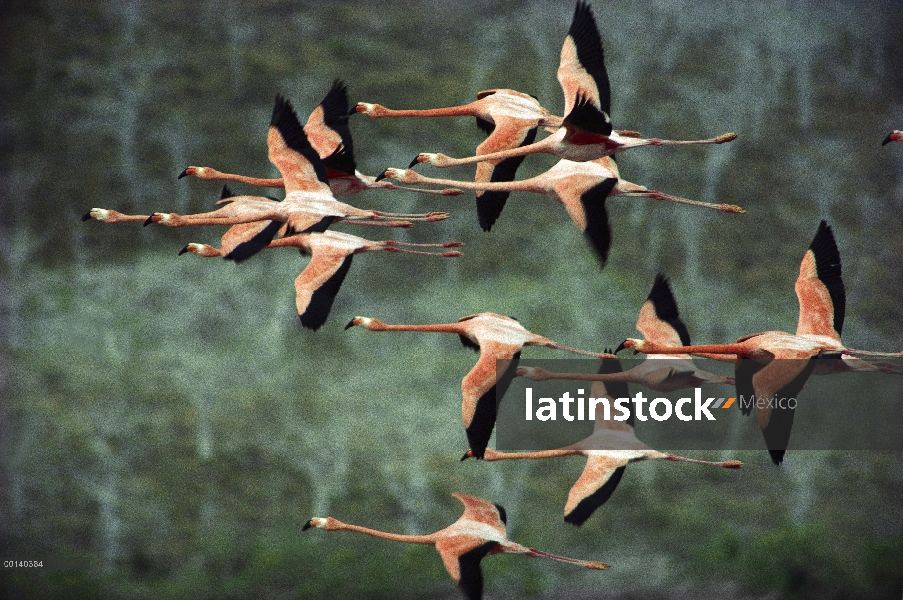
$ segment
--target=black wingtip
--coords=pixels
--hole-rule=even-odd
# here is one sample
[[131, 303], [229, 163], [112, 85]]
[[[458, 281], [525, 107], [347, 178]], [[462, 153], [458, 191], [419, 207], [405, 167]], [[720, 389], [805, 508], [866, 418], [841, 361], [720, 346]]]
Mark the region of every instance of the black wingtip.
[[809, 248], [814, 254], [817, 275], [829, 292], [834, 312], [834, 330], [841, 335], [845, 318], [845, 288], [842, 277], [842, 269], [840, 255], [832, 229], [825, 220], [821, 220], [817, 232]]
[[90, 210], [89, 212], [85, 213], [81, 218], [82, 222], [87, 221], [92, 219]]
[[580, 526], [587, 521], [597, 509], [607, 502], [617, 487], [623, 476], [626, 466], [619, 466], [615, 470], [604, 484], [587, 497], [580, 501], [576, 507], [564, 517], [565, 522], [571, 525]]
[[772, 461], [776, 466], [780, 466], [782, 464], [786, 450], [768, 450]]
[[652, 302], [657, 317], [672, 327], [677, 333], [681, 341], [681, 345], [687, 346], [691, 345], [691, 341], [688, 329], [679, 316], [679, 310], [668, 279], [665, 275], [659, 272], [656, 276], [653, 286], [647, 298], [648, 301]]
[[180, 179], [185, 177], [189, 174], [187, 173], [188, 169], [186, 167], [177, 177], [177, 179]]
[[311, 165], [315, 172], [319, 181], [328, 185], [328, 178], [325, 165], [310, 143], [290, 102], [280, 94], [276, 94], [270, 125], [277, 130], [288, 147], [302, 155]]
[[265, 228], [248, 240], [244, 241], [239, 244], [229, 253], [223, 258], [239, 263], [243, 262], [256, 254], [268, 246], [270, 242], [274, 239], [282, 225], [280, 221], [271, 221]]
[[228, 186], [224, 184], [222, 188], [220, 196], [220, 200], [228, 198], [234, 197], [235, 195]]
[[299, 319], [302, 326], [303, 327], [312, 331], [316, 331], [322, 326], [326, 319], [318, 316], [307, 316], [304, 314], [299, 314]]
[[607, 178], [583, 193], [579, 198], [585, 215], [585, 224], [584, 235], [597, 256], [602, 267], [606, 264], [611, 245], [612, 234], [605, 205], [606, 200], [617, 183], [617, 178]]
[[499, 516], [503, 524], [507, 525], [507, 513], [505, 508], [501, 505], [497, 503], [493, 503], [499, 512]]

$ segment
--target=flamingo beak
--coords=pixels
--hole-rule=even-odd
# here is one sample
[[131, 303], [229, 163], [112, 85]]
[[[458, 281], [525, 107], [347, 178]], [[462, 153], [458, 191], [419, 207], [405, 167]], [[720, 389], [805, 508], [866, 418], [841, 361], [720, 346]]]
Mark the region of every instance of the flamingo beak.
[[181, 249], [178, 253], [178, 255], [181, 255], [185, 253], [189, 252], [189, 246], [187, 245]]
[[357, 324], [356, 322], [357, 318], [350, 320], [346, 326], [343, 328], [346, 330], [350, 329], [350, 328], [355, 326]]
[[302, 526], [302, 531], [305, 531], [313, 527], [312, 523], [313, 522], [309, 521]]
[[380, 181], [386, 178], [386, 174], [387, 170], [388, 169], [384, 170], [377, 176], [376, 175], [375, 181]]
[[421, 156], [419, 155], [412, 160], [408, 167], [409, 168], [411, 168], [415, 166], [420, 163], [419, 157]]
[[181, 172], [178, 176], [177, 178], [180, 179], [185, 177], [189, 175], [189, 169], [187, 168]]
[[90, 211], [81, 216], [83, 217], [80, 219], [84, 222], [92, 219]]
[[473, 458], [473, 454], [472, 450], [469, 449], [462, 457], [460, 460], [463, 462], [464, 461], [469, 458]]
[[627, 347], [626, 344], [627, 340], [623, 340], [618, 346], [614, 352], [614, 354], [618, 354], [619, 352]]

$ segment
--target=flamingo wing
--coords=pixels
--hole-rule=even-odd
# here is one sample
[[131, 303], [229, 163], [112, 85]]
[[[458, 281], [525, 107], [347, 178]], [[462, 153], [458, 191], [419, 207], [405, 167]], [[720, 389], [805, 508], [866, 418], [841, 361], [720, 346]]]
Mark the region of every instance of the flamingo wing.
[[[756, 406], [757, 417], [770, 455], [774, 464], [779, 465], [782, 461], [788, 445], [794, 417], [795, 409], [778, 406], [772, 408], [771, 401], [774, 398], [780, 399], [797, 398], [817, 363], [806, 354], [798, 352], [779, 352], [775, 354], [775, 359], [756, 371], [751, 378], [753, 397], [764, 401]], [[738, 376], [738, 393], [740, 393], [739, 380]]]
[[497, 543], [493, 541], [487, 541], [475, 536], [455, 536], [441, 539], [436, 542], [436, 548], [442, 558], [445, 567], [452, 579], [457, 583], [464, 597], [470, 600], [478, 600], [482, 598], [483, 578], [479, 562], [496, 547]]
[[333, 83], [331, 89], [310, 116], [304, 127], [304, 131], [313, 147], [327, 168], [327, 175], [331, 170], [346, 175], [354, 175], [356, 168], [353, 150], [353, 143], [349, 126], [349, 105], [347, 87], [342, 81], [337, 79]]
[[284, 224], [278, 221], [259, 221], [250, 223], [240, 224], [232, 226], [221, 238], [221, 248], [224, 258], [240, 263], [249, 258], [267, 246], [277, 235]]
[[590, 454], [583, 472], [570, 491], [564, 512], [566, 522], [576, 526], [582, 525], [595, 511], [610, 498], [621, 479], [629, 459], [601, 454]]
[[800, 307], [797, 335], [810, 334], [828, 336], [839, 342], [845, 314], [845, 289], [841, 274], [841, 264], [840, 255], [830, 226], [823, 219], [815, 236], [801, 263], [799, 276], [795, 284]]
[[613, 129], [608, 115], [596, 107], [592, 100], [580, 94], [571, 110], [563, 119], [562, 124], [567, 130], [565, 140], [573, 144], [606, 144], [612, 147], [618, 147], [618, 143], [608, 139]]
[[277, 94], [268, 135], [269, 160], [278, 168], [284, 179], [287, 195], [297, 191], [308, 192], [329, 192], [326, 167], [308, 139], [290, 103], [281, 96]]
[[[533, 144], [537, 134], [537, 127], [534, 121], [501, 117], [495, 117], [496, 123], [488, 138], [477, 147], [476, 155], [487, 154]], [[476, 196], [477, 211], [480, 228], [489, 232], [502, 211], [511, 192], [494, 191], [477, 191]], [[514, 181], [517, 170], [525, 157], [521, 156], [497, 161], [484, 161], [477, 164], [475, 179], [477, 183]]]
[[636, 327], [643, 335], [645, 339], [657, 345], [674, 347], [691, 345], [689, 333], [685, 325], [680, 318], [678, 307], [668, 280], [663, 274], [657, 274], [652, 288], [646, 300], [642, 305]]
[[459, 493], [453, 493], [452, 496], [458, 499], [464, 505], [465, 509], [461, 519], [474, 521], [488, 525], [494, 528], [504, 537], [506, 533], [507, 514], [505, 509], [500, 505], [484, 499]]
[[577, 3], [571, 25], [562, 47], [557, 77], [564, 93], [565, 103], [564, 114], [569, 116], [581, 96], [587, 98], [595, 108], [607, 115], [611, 114], [611, 90], [605, 63], [601, 39], [591, 7], [587, 2], [581, 0]]
[[565, 206], [577, 226], [581, 229], [603, 266], [607, 260], [611, 244], [611, 230], [605, 203], [606, 199], [610, 194], [618, 180], [614, 178], [607, 178], [582, 193], [579, 198], [582, 211], [576, 212], [572, 202], [566, 201]]
[[303, 327], [315, 330], [322, 326], [328, 317], [336, 296], [344, 280], [351, 265], [353, 254], [346, 254], [334, 252], [315, 250], [308, 265], [295, 280], [296, 299], [297, 309]]
[[[462, 413], [469, 446], [476, 458], [482, 458], [494, 428], [497, 412], [497, 399], [503, 396], [515, 375], [522, 345], [516, 344], [506, 344], [489, 340], [480, 342], [480, 357], [473, 368], [462, 381]], [[500, 377], [497, 372], [497, 360], [511, 360]]]
[[[629, 389], [626, 381], [611, 381], [607, 382], [595, 381], [591, 385], [590, 394], [592, 398], [608, 398], [610, 403], [619, 398], [629, 398]], [[624, 422], [632, 428], [634, 424], [633, 412], [630, 410], [630, 416], [626, 422], [607, 421], [597, 416], [594, 426], [594, 431], [602, 429], [620, 429]], [[611, 374], [624, 372], [620, 359], [603, 359], [597, 372], [599, 374]], [[610, 350], [606, 349], [606, 353], [610, 353]]]

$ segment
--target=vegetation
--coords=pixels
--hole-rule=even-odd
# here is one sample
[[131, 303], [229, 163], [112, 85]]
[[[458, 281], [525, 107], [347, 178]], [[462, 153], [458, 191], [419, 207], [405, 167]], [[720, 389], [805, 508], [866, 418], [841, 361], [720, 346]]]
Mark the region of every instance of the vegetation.
[[[266, 251], [241, 265], [175, 254], [188, 241], [214, 242], [221, 232], [80, 222], [81, 214], [96, 206], [129, 212], [200, 211], [218, 199], [219, 186], [174, 177], [189, 164], [272, 177], [264, 134], [275, 93], [285, 93], [304, 116], [339, 77], [347, 81], [353, 101], [378, 102], [394, 108], [445, 106], [467, 102], [483, 89], [506, 87], [533, 93], [556, 115], [564, 105], [554, 73], [573, 7], [556, 2], [296, 2], [268, 0], [0, 2], [0, 269], [0, 334], [0, 554], [6, 556], [91, 556], [90, 571], [0, 575], [4, 598], [196, 598], [458, 597], [432, 550], [299, 528], [314, 515], [409, 533], [435, 531], [460, 516], [451, 490], [479, 495], [506, 505], [511, 539], [553, 551], [612, 563], [609, 572], [586, 572], [518, 557], [492, 557], [483, 563], [489, 597], [700, 597], [899, 598], [903, 584], [903, 468], [899, 453], [789, 451], [784, 465], [774, 468], [764, 451], [735, 454], [747, 464], [738, 472], [646, 464], [630, 468], [612, 499], [579, 530], [561, 522], [565, 494], [582, 468], [581, 460], [459, 463], [467, 444], [460, 418], [460, 380], [475, 360], [452, 336], [382, 334], [341, 328], [355, 314], [396, 322], [439, 322], [486, 310], [514, 316], [532, 330], [571, 346], [603, 349], [632, 334], [637, 311], [658, 271], [668, 274], [694, 341], [724, 341], [756, 331], [796, 329], [796, 267], [822, 217], [833, 225], [843, 259], [848, 302], [844, 338], [850, 346], [891, 350], [903, 348], [903, 147], [878, 145], [889, 131], [903, 127], [902, 15], [894, 1], [854, 9], [844, 2], [593, 2], [612, 79], [614, 124], [664, 138], [705, 137], [736, 130], [739, 140], [719, 147], [637, 149], [617, 159], [624, 178], [677, 196], [744, 205], [746, 216], [719, 214], [644, 200], [610, 200], [614, 239], [609, 265], [602, 271], [562, 209], [539, 196], [514, 195], [490, 234], [478, 230], [471, 193], [453, 199], [373, 190], [351, 203], [397, 211], [449, 210], [452, 219], [396, 233], [405, 241], [464, 241], [464, 258], [439, 262], [373, 253], [356, 259], [325, 327], [313, 333], [298, 326], [291, 283], [307, 259], [286, 250]], [[407, 164], [421, 150], [468, 156], [483, 137], [471, 119], [377, 120], [351, 118], [359, 169], [368, 174]], [[535, 175], [554, 164], [554, 157], [527, 157], [518, 176]], [[552, 350], [528, 349], [523, 356], [559, 358]], [[471, 168], [448, 172], [468, 179]]]

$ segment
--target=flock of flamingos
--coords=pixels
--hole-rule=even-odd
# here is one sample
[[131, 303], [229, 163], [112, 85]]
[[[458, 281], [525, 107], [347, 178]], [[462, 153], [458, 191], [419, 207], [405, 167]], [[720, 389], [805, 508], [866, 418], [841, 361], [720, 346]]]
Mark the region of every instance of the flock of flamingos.
[[[608, 197], [641, 197], [742, 214], [739, 206], [698, 202], [665, 194], [621, 179], [613, 156], [620, 151], [645, 146], [720, 144], [736, 139], [735, 133], [692, 142], [644, 138], [632, 131], [614, 130], [610, 120], [610, 90], [600, 35], [589, 3], [579, 0], [563, 44], [557, 76], [565, 97], [564, 117], [553, 116], [530, 95], [507, 89], [480, 91], [476, 101], [462, 106], [424, 110], [392, 110], [376, 104], [358, 103], [350, 112], [345, 84], [337, 80], [303, 127], [289, 101], [277, 95], [267, 138], [270, 159], [283, 176], [276, 180], [223, 173], [208, 167], [189, 167], [180, 175], [285, 189], [284, 199], [233, 194], [225, 185], [216, 211], [197, 214], [128, 215], [94, 207], [83, 217], [111, 223], [132, 221], [176, 227], [203, 225], [229, 226], [218, 246], [191, 242], [181, 251], [242, 262], [265, 248], [292, 246], [312, 258], [295, 282], [297, 308], [302, 326], [316, 330], [325, 322], [355, 254], [376, 250], [458, 258], [458, 242], [423, 244], [370, 240], [329, 229], [336, 224], [410, 228], [415, 221], [441, 221], [449, 216], [443, 212], [412, 214], [357, 209], [336, 199], [376, 187], [456, 196], [463, 189], [476, 190], [479, 225], [488, 231], [500, 215], [510, 192], [539, 192], [562, 204], [604, 266], [612, 240], [605, 202]], [[580, 526], [611, 496], [629, 463], [657, 458], [740, 469], [740, 461], [706, 462], [655, 451], [634, 437], [632, 416], [627, 422], [597, 420], [592, 436], [565, 449], [507, 454], [487, 447], [495, 425], [498, 398], [514, 376], [591, 380], [593, 397], [626, 398], [628, 382], [665, 392], [712, 383], [736, 384], [737, 394], [759, 398], [795, 397], [810, 376], [857, 370], [903, 374], [899, 368], [888, 362], [868, 362], [859, 357], [899, 357], [903, 354], [848, 349], [840, 340], [846, 302], [839, 254], [831, 228], [823, 220], [803, 257], [795, 287], [801, 309], [796, 334], [774, 331], [752, 334], [729, 344], [692, 345], [667, 279], [659, 274], [635, 324], [644, 339], [626, 339], [615, 352], [628, 348], [648, 355], [638, 366], [624, 372], [614, 353], [577, 350], [527, 330], [515, 319], [487, 312], [463, 317], [453, 324], [389, 325], [374, 318], [356, 317], [348, 324], [374, 331], [426, 331], [458, 334], [463, 345], [481, 353], [476, 365], [462, 380], [462, 414], [470, 448], [464, 456], [490, 461], [584, 455], [587, 462], [583, 473], [571, 489], [564, 510], [566, 522]], [[433, 545], [466, 598], [481, 598], [483, 583], [479, 563], [486, 554], [516, 553], [605, 570], [609, 564], [554, 555], [507, 540], [505, 510], [500, 505], [468, 495], [452, 494], [464, 504], [464, 514], [452, 525], [430, 535], [391, 534], [326, 518], [313, 518], [303, 527], [353, 531], [397, 541]], [[357, 112], [374, 118], [472, 116], [488, 135], [473, 157], [455, 159], [439, 153], [420, 153], [407, 169], [390, 168], [375, 178], [356, 171], [348, 119]], [[599, 374], [551, 373], [539, 368], [517, 368], [521, 349], [532, 344], [602, 358]], [[794, 412], [756, 407], [758, 421], [773, 461], [779, 465], [786, 450]], [[411, 169], [420, 162], [440, 167], [477, 164], [474, 182], [427, 178]], [[515, 180], [516, 170], [528, 153], [553, 153], [561, 160], [544, 174], [524, 180]], [[735, 363], [735, 377], [721, 377], [695, 367], [691, 355]], [[441, 191], [398, 186], [391, 180], [406, 184], [449, 186]], [[883, 142], [903, 141], [903, 131], [893, 131]], [[496, 372], [498, 360], [512, 361], [500, 375]], [[551, 134], [536, 142], [540, 127]]]

